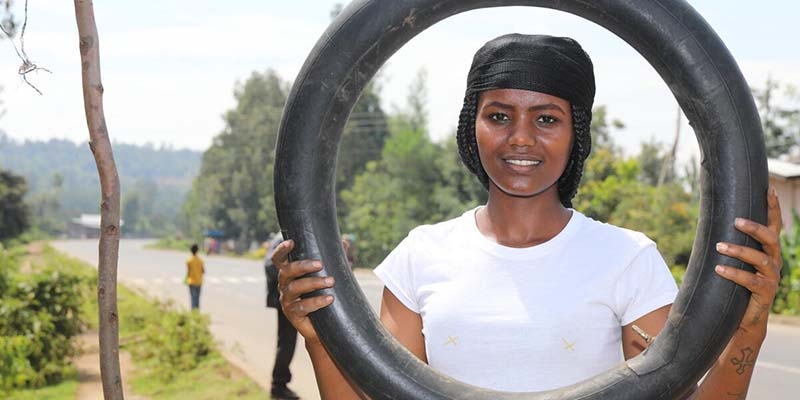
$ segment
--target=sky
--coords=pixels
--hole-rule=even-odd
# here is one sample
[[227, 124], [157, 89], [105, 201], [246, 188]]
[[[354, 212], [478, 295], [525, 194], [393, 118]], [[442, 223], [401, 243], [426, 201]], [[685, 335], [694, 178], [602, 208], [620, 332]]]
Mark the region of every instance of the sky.
[[[274, 70], [284, 79], [292, 82], [312, 47], [328, 26], [335, 0], [149, 0], [93, 2], [99, 35], [105, 113], [111, 141], [203, 150], [211, 145], [213, 137], [224, 129], [223, 112], [234, 107], [233, 89], [254, 71]], [[654, 69], [629, 45], [600, 26], [570, 14], [532, 7], [506, 7], [471, 11], [442, 20], [410, 41], [387, 62], [380, 80], [383, 109], [390, 111], [403, 107], [412, 79], [424, 67], [428, 80], [429, 129], [434, 140], [447, 138], [455, 131], [471, 57], [485, 41], [509, 32], [569, 36], [578, 40], [593, 59], [598, 89], [595, 105], [606, 105], [610, 117], [618, 119], [627, 126], [612, 135], [628, 154], [636, 154], [641, 142], [652, 140], [671, 144], [676, 127], [677, 103]], [[0, 99], [6, 112], [0, 119], [0, 130], [14, 140], [40, 140], [63, 138], [86, 143], [88, 136], [82, 100], [78, 38], [72, 1], [58, 0], [29, 0], [24, 49], [32, 62], [53, 72], [30, 73], [27, 78], [44, 94], [40, 95], [24, 83], [17, 71], [21, 63], [12, 45], [20, 41], [0, 40]], [[759, 3], [723, 0], [689, 1], [716, 31], [733, 55], [751, 87], [763, 87], [769, 75], [779, 83], [800, 86], [800, 23], [800, 2], [789, 0], [766, 0]], [[697, 143], [684, 118], [679, 149], [679, 161], [697, 153]], [[25, 0], [15, 0], [15, 14], [22, 19]]]

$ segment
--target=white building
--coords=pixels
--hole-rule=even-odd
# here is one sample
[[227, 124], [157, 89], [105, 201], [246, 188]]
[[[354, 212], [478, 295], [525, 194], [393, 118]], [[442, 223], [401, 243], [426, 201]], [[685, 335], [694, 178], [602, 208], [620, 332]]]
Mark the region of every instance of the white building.
[[769, 180], [771, 185], [775, 187], [781, 205], [783, 228], [786, 232], [793, 227], [792, 210], [797, 210], [800, 206], [800, 164], [777, 160], [778, 159], [768, 159]]
[[[73, 218], [68, 225], [68, 236], [71, 238], [100, 238], [101, 220], [101, 214], [81, 214], [81, 216], [77, 218]], [[120, 228], [124, 222], [120, 219]]]

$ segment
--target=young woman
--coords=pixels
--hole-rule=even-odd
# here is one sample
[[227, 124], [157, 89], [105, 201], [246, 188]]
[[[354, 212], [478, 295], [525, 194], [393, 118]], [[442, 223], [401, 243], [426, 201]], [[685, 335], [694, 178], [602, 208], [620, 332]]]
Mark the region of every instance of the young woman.
[[[640, 233], [595, 221], [570, 208], [590, 149], [590, 121], [595, 88], [592, 62], [574, 39], [513, 34], [502, 36], [487, 43], [476, 53], [469, 74], [457, 138], [463, 162], [489, 190], [488, 202], [451, 220], [414, 229], [374, 271], [385, 284], [380, 318], [389, 331], [417, 357], [449, 376], [471, 384], [498, 390], [523, 392], [553, 389], [586, 379], [639, 354], [648, 344], [632, 329], [633, 325], [655, 336], [662, 328], [678, 289], [653, 242]], [[717, 267], [718, 274], [749, 289], [752, 293], [745, 316], [725, 351], [693, 396], [704, 399], [739, 399], [745, 397], [756, 357], [766, 334], [767, 318], [778, 283], [781, 261], [779, 242], [780, 210], [774, 190], [769, 190], [769, 227], [742, 218], [730, 222], [763, 245], [763, 251], [727, 243], [716, 244], [719, 252], [755, 266], [756, 274], [724, 266]], [[302, 299], [300, 295], [335, 285], [331, 277], [302, 277], [323, 268], [319, 260], [286, 261], [294, 243], [287, 239], [276, 251], [273, 259], [280, 272], [281, 303], [287, 317], [305, 338], [323, 399], [358, 398], [357, 391], [344, 378], [322, 346], [307, 315], [334, 302], [332, 295]]]

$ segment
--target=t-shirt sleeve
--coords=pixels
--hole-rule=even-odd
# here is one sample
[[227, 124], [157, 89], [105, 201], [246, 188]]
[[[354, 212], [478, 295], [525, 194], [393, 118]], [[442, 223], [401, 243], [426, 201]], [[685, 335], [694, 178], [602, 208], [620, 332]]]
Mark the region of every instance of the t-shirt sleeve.
[[678, 289], [673, 277], [662, 257], [653, 244], [644, 248], [634, 259], [618, 280], [615, 293], [621, 325], [628, 325], [643, 316], [659, 308], [673, 303], [675, 299]]
[[381, 280], [387, 289], [404, 305], [413, 312], [420, 313], [414, 282], [413, 265], [414, 267], [412, 238], [408, 236], [375, 268], [374, 272]]

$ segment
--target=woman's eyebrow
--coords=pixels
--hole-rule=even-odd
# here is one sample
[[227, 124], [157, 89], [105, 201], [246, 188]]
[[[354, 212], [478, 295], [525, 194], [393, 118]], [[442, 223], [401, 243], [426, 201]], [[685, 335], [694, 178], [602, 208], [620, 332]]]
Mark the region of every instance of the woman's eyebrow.
[[542, 104], [533, 106], [528, 109], [528, 111], [554, 110], [560, 111], [563, 115], [567, 113], [558, 105], [554, 103], [545, 103], [547, 104]]
[[[560, 111], [563, 115], [567, 113], [558, 105], [554, 103], [546, 103], [544, 104], [539, 104], [529, 107], [528, 111], [554, 110]], [[503, 103], [499, 101], [492, 101], [483, 107], [495, 107], [508, 110], [513, 110], [515, 107], [509, 104]]]

